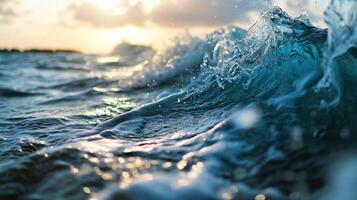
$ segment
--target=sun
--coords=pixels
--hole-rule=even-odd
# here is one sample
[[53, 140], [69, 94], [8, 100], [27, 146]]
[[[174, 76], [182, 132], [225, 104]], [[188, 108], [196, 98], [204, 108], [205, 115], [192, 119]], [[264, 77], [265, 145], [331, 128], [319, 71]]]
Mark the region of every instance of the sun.
[[140, 3], [142, 4], [145, 11], [148, 12], [152, 11], [153, 8], [159, 4], [161, 0], [81, 0], [94, 5], [103, 10], [118, 10], [118, 8], [129, 6], [135, 6]]
[[100, 8], [104, 10], [108, 10], [117, 8], [118, 7], [125, 1], [127, 0], [84, 0], [87, 2], [99, 7]]
[[144, 3], [144, 7], [147, 12], [149, 12], [156, 6], [160, 3], [160, 0], [147, 0], [143, 1]]
[[135, 6], [135, 5], [139, 3], [143, 3], [145, 9], [150, 10], [158, 4], [162, 0], [84, 0], [87, 2], [97, 6], [104, 9], [111, 9], [116, 8], [124, 4], [125, 5]]

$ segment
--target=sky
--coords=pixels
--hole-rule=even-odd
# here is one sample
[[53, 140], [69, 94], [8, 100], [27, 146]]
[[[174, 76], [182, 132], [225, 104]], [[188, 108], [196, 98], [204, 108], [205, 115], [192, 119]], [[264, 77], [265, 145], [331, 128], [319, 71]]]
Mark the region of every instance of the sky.
[[236, 25], [248, 29], [257, 19], [261, 11], [272, 5], [277, 5], [281, 7], [292, 16], [298, 16], [303, 13], [307, 13], [314, 25], [323, 26], [323, 11], [328, 4], [328, 0], [54, 0], [0, 0], [0, 48], [18, 48], [22, 49], [35, 48], [58, 49], [71, 49], [89, 53], [108, 53], [118, 44], [122, 42], [147, 45], [160, 49], [170, 44], [174, 38], [188, 32], [193, 35], [202, 36], [218, 28], [230, 25]]

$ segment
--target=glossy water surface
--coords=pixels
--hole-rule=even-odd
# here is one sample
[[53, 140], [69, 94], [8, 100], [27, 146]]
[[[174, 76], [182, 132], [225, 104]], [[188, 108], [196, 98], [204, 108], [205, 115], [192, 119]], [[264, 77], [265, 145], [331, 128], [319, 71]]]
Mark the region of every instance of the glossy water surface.
[[329, 30], [314, 27], [305, 16], [293, 19], [277, 6], [263, 13], [258, 22], [247, 31], [236, 27], [229, 27], [207, 35], [205, 39], [189, 37], [163, 52], [155, 52], [152, 48], [123, 44], [110, 56], [89, 55], [78, 53], [0, 53], [0, 199], [215, 199], [293, 199], [350, 200], [357, 196], [352, 186], [357, 181], [356, 162], [352, 157], [356, 145], [357, 93], [354, 87], [357, 82], [357, 2], [353, 0], [334, 0], [326, 13]]

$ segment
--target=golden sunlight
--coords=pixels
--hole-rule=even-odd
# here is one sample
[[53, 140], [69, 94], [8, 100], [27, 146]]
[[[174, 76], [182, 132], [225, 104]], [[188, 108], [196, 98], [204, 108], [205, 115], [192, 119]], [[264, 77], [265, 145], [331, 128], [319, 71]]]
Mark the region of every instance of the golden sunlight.
[[102, 9], [108, 10], [110, 9], [114, 9], [120, 6], [120, 4], [122, 4], [124, 0], [84, 0], [87, 2], [95, 5], [96, 6], [97, 6]]
[[84, 0], [85, 2], [90, 3], [104, 10], [115, 10], [119, 8], [124, 5], [136, 6], [137, 4], [142, 3], [145, 10], [145, 11], [149, 12], [156, 6], [160, 3], [160, 0], [147, 0], [143, 1], [137, 0]]
[[354, 87], [357, 83], [357, 39], [357, 0], [45, 0], [0, 0], [0, 199], [54, 199], [97, 200], [101, 199], [164, 200], [170, 199], [275, 200], [281, 199], [357, 200], [357, 191], [353, 183], [357, 183], [357, 93]]

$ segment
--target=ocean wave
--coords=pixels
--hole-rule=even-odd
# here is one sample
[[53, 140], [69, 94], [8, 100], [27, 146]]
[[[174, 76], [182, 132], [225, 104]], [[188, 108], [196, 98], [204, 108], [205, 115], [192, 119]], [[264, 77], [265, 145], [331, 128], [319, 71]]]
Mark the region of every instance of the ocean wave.
[[[189, 82], [180, 93], [174, 93], [158, 101], [135, 110], [125, 115], [136, 115], [153, 116], [165, 113], [196, 111], [208, 112], [211, 108], [228, 105], [265, 101], [274, 102], [271, 100], [293, 92], [298, 81], [304, 78], [319, 65], [322, 59], [323, 42], [326, 37], [326, 31], [314, 27], [304, 21], [300, 21], [299, 18], [293, 19], [279, 8], [275, 7], [263, 14], [261, 18], [247, 33], [234, 27], [227, 31], [216, 32], [208, 37], [208, 42], [194, 40], [187, 46], [181, 46], [185, 51], [169, 69], [157, 70], [159, 80], [154, 78], [155, 74], [150, 73], [144, 77], [154, 81], [158, 85], [168, 79], [177, 78], [178, 74], [186, 74], [185, 78], [189, 77]], [[121, 116], [111, 121], [117, 122], [126, 117]], [[117, 124], [110, 122], [113, 126]], [[193, 72], [187, 75], [189, 71]], [[107, 126], [103, 124], [99, 126]]]
[[[133, 63], [125, 69], [132, 72], [128, 78], [121, 78], [123, 66], [109, 70], [110, 78], [103, 75], [108, 72], [98, 61], [88, 65], [102, 75], [89, 78], [77, 79], [43, 88], [41, 90], [55, 93], [45, 97], [39, 106], [47, 106], [59, 103], [69, 106], [68, 101], [79, 101], [82, 105], [69, 117], [58, 118], [51, 116], [17, 120], [13, 126], [8, 126], [5, 132], [21, 127], [21, 135], [25, 135], [28, 130], [35, 138], [18, 139], [10, 134], [4, 135], [0, 145], [4, 150], [0, 157], [15, 155], [16, 159], [1, 163], [0, 178], [0, 198], [22, 198], [65, 198], [82, 199], [89, 198], [112, 199], [319, 199], [327, 199], [340, 192], [341, 180], [350, 182], [350, 178], [335, 176], [336, 187], [333, 194], [324, 190], [329, 184], [324, 170], [335, 161], [330, 157], [338, 152], [354, 151], [357, 138], [355, 120], [357, 116], [356, 92], [353, 87], [356, 82], [357, 23], [356, 0], [333, 0], [326, 13], [327, 29], [316, 28], [304, 15], [293, 19], [279, 7], [272, 7], [265, 11], [251, 28], [244, 30], [233, 26], [213, 32], [203, 39], [190, 36], [182, 38], [172, 47]], [[120, 115], [100, 123], [91, 130], [92, 124], [83, 121], [95, 118], [101, 113], [93, 111], [91, 115], [85, 113], [96, 106], [108, 108], [104, 100], [115, 94], [123, 98], [120, 103], [116, 100], [110, 99]], [[119, 57], [126, 52], [130, 61], [134, 55], [153, 51], [149, 48], [122, 45], [117, 52]], [[129, 98], [132, 103], [127, 112], [121, 112], [122, 101]], [[136, 99], [146, 99], [140, 104], [133, 106]], [[79, 118], [81, 126], [69, 123]], [[151, 91], [157, 98], [149, 98]], [[43, 132], [36, 134], [37, 128]], [[346, 194], [352, 194], [351, 188]], [[95, 103], [100, 98], [103, 102]]]
[[13, 89], [5, 88], [0, 88], [0, 97], [23, 97], [28, 96], [39, 95], [39, 93], [37, 93], [22, 91]]
[[[242, 180], [249, 185], [263, 189], [273, 185], [282, 192], [278, 196], [291, 193], [291, 188], [285, 188], [280, 184], [284, 177], [276, 177], [262, 183], [258, 179], [276, 171], [294, 174], [290, 182], [303, 181], [310, 192], [314, 192], [324, 186], [323, 173], [310, 178], [309, 176], [321, 167], [321, 163], [328, 162], [328, 159], [317, 159], [318, 155], [329, 154], [324, 145], [331, 138], [343, 141], [342, 132], [333, 130], [355, 130], [355, 126], [348, 120], [342, 123], [333, 123], [332, 120], [343, 119], [343, 115], [352, 120], [356, 114], [355, 105], [350, 101], [355, 98], [353, 91], [344, 91], [343, 96], [347, 96], [352, 105], [340, 98], [341, 94], [341, 87], [352, 86], [355, 76], [351, 72], [343, 74], [347, 64], [353, 67], [355, 62], [355, 44], [349, 40], [347, 48], [343, 43], [338, 43], [344, 51], [340, 54], [343, 58], [338, 62], [339, 58], [328, 54], [332, 45], [327, 42], [335, 30], [330, 28], [329, 31], [312, 26], [304, 17], [292, 18], [278, 7], [274, 7], [262, 14], [259, 21], [244, 34], [237, 38], [224, 34], [217, 42], [197, 41], [185, 46], [199, 52], [197, 57], [185, 57], [186, 53], [193, 55], [190, 51], [184, 51], [172, 68], [159, 72], [165, 81], [177, 76], [173, 71], [180, 73], [199, 68], [196, 72], [185, 76], [190, 78], [187, 86], [181, 86], [181, 92], [169, 94], [157, 101], [143, 106], [98, 125], [91, 133], [98, 134], [104, 138], [128, 140], [127, 136], [133, 134], [145, 141], [146, 136], [157, 138], [175, 133], [192, 133], [193, 137], [173, 144], [168, 151], [172, 153], [188, 148], [177, 163], [178, 169], [183, 162], [182, 172], [192, 173], [194, 165], [200, 161], [206, 163], [205, 172], [198, 177], [209, 180], [205, 175], [213, 173], [220, 177], [225, 176], [221, 173], [228, 167], [240, 168], [246, 171], [248, 177], [240, 178], [241, 174], [229, 174], [230, 180]], [[247, 129], [237, 123], [233, 113], [249, 105], [254, 105], [262, 115], [255, 126]], [[335, 68], [335, 75], [339, 74], [339, 81], [322, 89], [319, 83], [332, 70], [328, 68]], [[151, 184], [158, 184], [155, 179], [140, 186], [132, 184], [123, 193], [135, 199], [134, 191]], [[321, 140], [318, 147], [314, 147], [314, 137], [326, 134], [327, 141]], [[309, 175], [302, 180], [297, 178], [299, 171], [309, 166], [311, 170], [303, 171]], [[163, 182], [163, 186], [181, 179], [177, 177]], [[335, 65], [326, 65], [327, 56], [332, 57]], [[180, 58], [184, 59], [186, 69], [181, 71]], [[300, 167], [289, 167], [287, 163], [301, 163]], [[166, 151], [156, 146], [159, 150], [153, 151], [160, 155]], [[165, 71], [176, 76], [165, 77]], [[281, 140], [281, 146], [271, 145]], [[337, 98], [335, 105], [328, 102]], [[260, 134], [265, 134], [265, 139], [259, 139]], [[196, 190], [201, 196], [205, 196], [204, 192]], [[150, 80], [157, 80], [149, 73]], [[244, 157], [244, 161], [237, 160], [237, 157]], [[244, 141], [248, 144], [242, 144], [236, 141]], [[251, 157], [255, 153], [262, 156]], [[213, 199], [220, 198], [214, 196], [208, 196]], [[337, 12], [349, 12], [342, 9]], [[276, 134], [276, 131], [288, 134]], [[333, 83], [333, 76], [329, 77]], [[348, 135], [352, 139], [356, 136]], [[169, 143], [166, 138], [164, 144]], [[189, 181], [191, 185], [196, 181]], [[261, 148], [257, 143], [262, 143]], [[150, 191], [143, 190], [153, 195]], [[310, 144], [303, 142], [308, 140]]]

